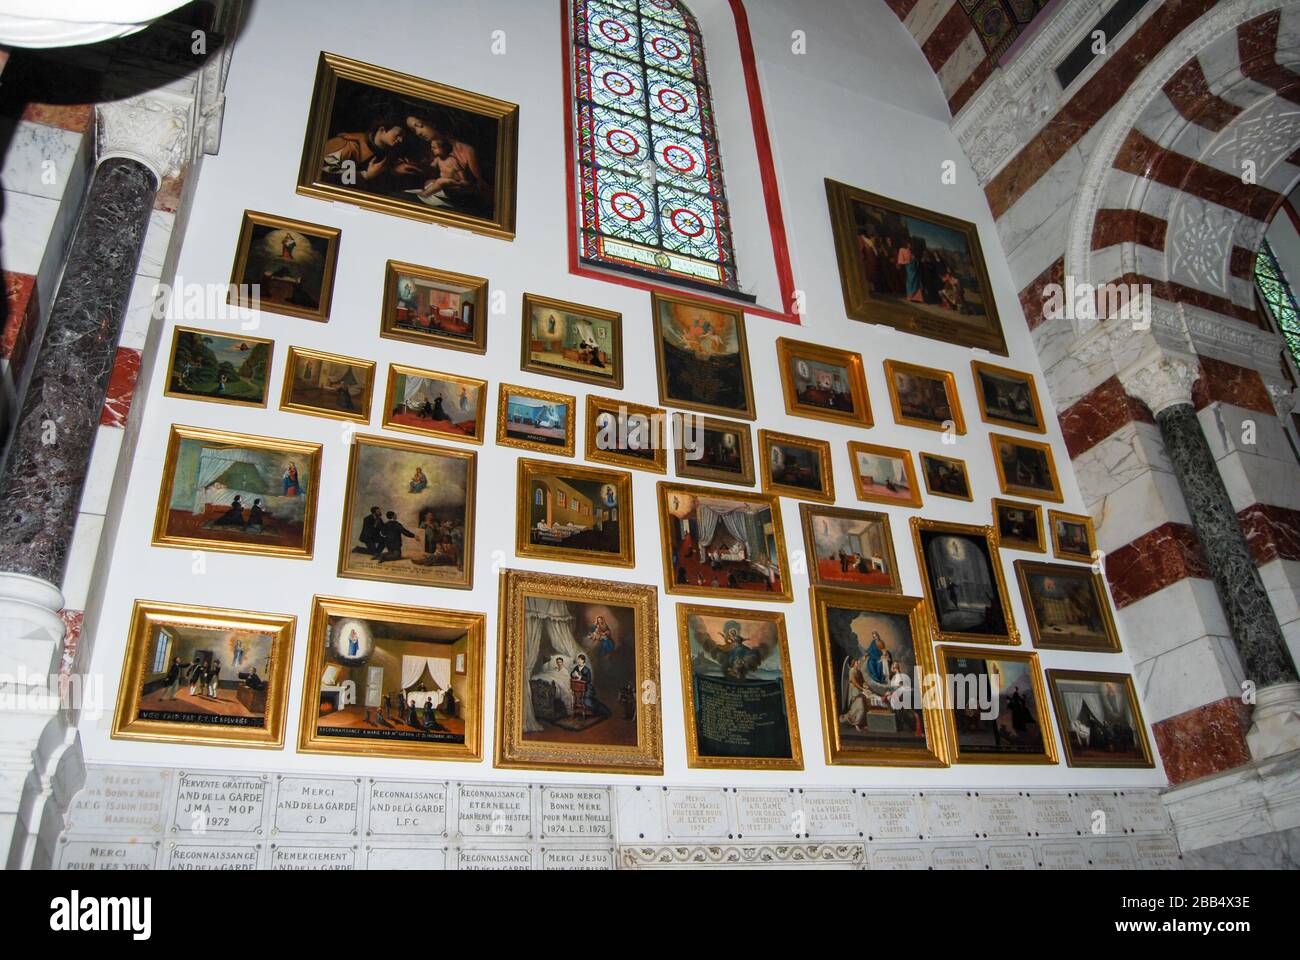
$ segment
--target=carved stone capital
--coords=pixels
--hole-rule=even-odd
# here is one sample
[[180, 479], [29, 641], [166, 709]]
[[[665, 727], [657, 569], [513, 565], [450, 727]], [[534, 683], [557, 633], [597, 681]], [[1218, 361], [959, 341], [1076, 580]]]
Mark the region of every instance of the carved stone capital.
[[1265, 380], [1265, 385], [1280, 418], [1285, 419], [1295, 410], [1300, 402], [1300, 388], [1294, 388], [1287, 382]]
[[97, 158], [100, 162], [111, 157], [126, 157], [144, 164], [161, 180], [179, 173], [191, 151], [193, 100], [155, 92], [150, 94], [97, 105]]
[[1181, 404], [1191, 405], [1193, 387], [1199, 374], [1199, 366], [1193, 358], [1175, 357], [1162, 352], [1130, 366], [1119, 373], [1119, 378], [1127, 393], [1146, 404], [1154, 415]]

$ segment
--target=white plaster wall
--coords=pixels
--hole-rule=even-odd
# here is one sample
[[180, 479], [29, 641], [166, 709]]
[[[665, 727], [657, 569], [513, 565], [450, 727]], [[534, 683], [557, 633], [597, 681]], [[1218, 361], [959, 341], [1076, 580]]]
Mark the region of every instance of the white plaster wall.
[[[514, 558], [514, 462], [523, 453], [489, 444], [480, 449], [475, 589], [469, 592], [338, 579], [335, 575], [347, 456], [345, 432], [333, 421], [268, 410], [245, 409], [162, 397], [166, 356], [147, 357], [136, 404], [142, 404], [141, 437], [125, 496], [115, 553], [101, 560], [105, 602], [94, 631], [92, 672], [102, 676], [109, 709], [82, 727], [88, 762], [509, 781], [614, 781], [628, 778], [498, 771], [491, 766], [496, 673], [497, 569], [512, 566], [658, 585], [666, 782], [904, 786], [1134, 785], [1164, 783], [1163, 772], [971, 765], [935, 770], [829, 768], [824, 762], [806, 577], [795, 576], [793, 604], [768, 605], [786, 613], [806, 770], [799, 775], [687, 770], [674, 607], [679, 599], [664, 593], [653, 474], [634, 473], [637, 567], [627, 572]], [[272, 394], [276, 397], [290, 344], [377, 360], [381, 377], [393, 361], [490, 380], [488, 423], [494, 423], [496, 387], [502, 381], [584, 395], [585, 385], [523, 374], [518, 370], [521, 296], [526, 290], [623, 312], [627, 400], [657, 403], [649, 333], [649, 293], [568, 275], [559, 3], [551, 0], [483, 0], [477, 3], [383, 0], [381, 18], [361, 17], [353, 4], [280, 0], [257, 3], [234, 56], [221, 154], [205, 162], [177, 269], [183, 282], [227, 282], [243, 209], [250, 208], [339, 227], [343, 230], [331, 322], [324, 325], [267, 313], [257, 334], [276, 339]], [[948, 128], [937, 82], [914, 43], [884, 3], [748, 0], [798, 286], [808, 297], [804, 328], [751, 316], [747, 330], [759, 417], [755, 426], [830, 439], [839, 505], [889, 509], [905, 593], [921, 594], [908, 517], [987, 523], [998, 488], [985, 424], [981, 424], [969, 367], [971, 351], [848, 320], [844, 314], [822, 180], [828, 176], [977, 222], [1012, 355], [1004, 362], [1037, 375], [1069, 512], [1085, 512], [987, 205]], [[297, 196], [294, 189], [317, 56], [324, 49], [520, 103], [519, 238], [510, 243]], [[313, 593], [487, 612], [485, 759], [477, 765], [297, 755], [295, 747]], [[292, 613], [298, 620], [284, 752], [116, 742], [108, 735], [132, 603], [139, 598]], [[169, 428], [175, 422], [324, 444], [315, 558], [308, 562], [208, 553], [204, 573], [194, 573], [190, 552], [148, 545]], [[384, 264], [389, 257], [484, 276], [505, 295], [506, 313], [490, 318], [488, 353], [482, 357], [383, 340], [378, 335]], [[861, 350], [877, 426], [864, 432], [784, 415], [773, 341], [784, 335]], [[926, 497], [922, 511], [867, 506], [855, 501], [846, 446], [850, 438], [965, 458], [976, 495], [973, 503]], [[738, 232], [767, 231], [761, 210], [739, 66], [723, 58], [736, 46], [724, 0], [696, 0], [706, 26]], [[969, 432], [955, 447], [942, 447], [938, 433], [893, 425], [881, 362], [888, 357], [955, 370]], [[1043, 667], [1131, 671], [1129, 656], [1043, 652]], [[790, 553], [803, 549], [797, 502], [782, 500]], [[1027, 628], [1011, 565], [1018, 553], [1003, 554], [1014, 616], [1022, 632]], [[489, 56], [492, 30], [506, 30], [508, 55]], [[808, 54], [791, 55], [791, 33], [806, 30]], [[956, 162], [956, 184], [941, 184], [941, 163]], [[742, 248], [741, 270], [750, 277], [749, 245]]]

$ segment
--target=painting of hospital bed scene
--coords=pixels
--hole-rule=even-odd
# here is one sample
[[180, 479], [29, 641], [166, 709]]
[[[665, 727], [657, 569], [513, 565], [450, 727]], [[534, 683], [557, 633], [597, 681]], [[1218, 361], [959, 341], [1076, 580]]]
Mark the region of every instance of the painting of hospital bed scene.
[[486, 348], [486, 320], [484, 309], [488, 283], [485, 279], [449, 273], [409, 264], [390, 261], [386, 268], [385, 295], [381, 336], [482, 354]]
[[486, 385], [484, 381], [416, 369], [393, 364], [390, 369], [383, 424], [392, 429], [475, 443], [482, 443]]
[[243, 336], [229, 336], [209, 331], [176, 327], [167, 377], [166, 396], [206, 400], [258, 407], [266, 406], [273, 345], [273, 341]]
[[498, 404], [497, 444], [567, 456], [572, 456], [574, 449], [575, 398], [569, 395], [559, 394], [502, 384]]
[[1000, 654], [992, 655], [970, 648], [940, 647], [940, 673], [949, 683], [948, 719], [952, 727], [957, 762], [1056, 762], [1055, 744], [1046, 719], [1044, 699], [1035, 655]]
[[1152, 767], [1153, 761], [1135, 694], [1132, 677], [1122, 674], [1061, 670], [1048, 670], [1047, 678], [1069, 765], [1085, 767]]
[[521, 459], [519, 466], [516, 550], [519, 555], [604, 565], [633, 566], [631, 495], [631, 477], [628, 473], [567, 466], [553, 462]]
[[775, 497], [755, 494], [732, 494], [721, 489], [659, 484], [666, 583], [670, 592], [730, 598], [748, 596], [771, 600], [791, 599], [784, 539]]

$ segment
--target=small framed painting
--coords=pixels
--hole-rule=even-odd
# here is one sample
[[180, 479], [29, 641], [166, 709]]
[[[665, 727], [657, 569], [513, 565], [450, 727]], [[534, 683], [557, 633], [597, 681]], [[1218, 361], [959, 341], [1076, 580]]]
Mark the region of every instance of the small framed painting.
[[759, 430], [759, 446], [762, 465], [762, 489], [766, 492], [800, 499], [831, 503], [835, 500], [832, 465], [829, 442], [785, 434], [767, 430]]
[[1150, 768], [1155, 765], [1132, 677], [1126, 674], [1054, 669], [1048, 669], [1046, 677], [1065, 751], [1066, 762], [1070, 767]]
[[521, 367], [523, 371], [594, 384], [616, 390], [623, 388], [622, 314], [524, 293], [523, 302], [523, 322]]
[[677, 478], [730, 484], [751, 487], [755, 484], [752, 429], [748, 423], [721, 420], [700, 415], [675, 413], [673, 417], [674, 433], [675, 466]]
[[1058, 758], [1037, 654], [941, 645], [937, 648], [939, 676], [949, 679], [945, 696], [945, 713], [953, 762], [995, 764], [1057, 764]]
[[253, 407], [267, 406], [274, 342], [270, 340], [178, 326], [174, 331], [164, 396]]
[[857, 497], [865, 502], [908, 507], [920, 507], [922, 502], [910, 452], [904, 449], [850, 441], [848, 446]]
[[575, 414], [576, 400], [574, 396], [537, 390], [502, 383], [500, 387], [498, 404], [496, 442], [501, 445], [567, 457], [573, 457], [575, 446]]
[[634, 566], [632, 478], [627, 472], [595, 469], [551, 461], [520, 459], [518, 465], [516, 520], [516, 552], [518, 556], [622, 567]]
[[756, 415], [748, 354], [743, 309], [730, 308], [689, 296], [654, 292], [651, 298], [660, 404], [701, 412], [753, 420]]
[[966, 432], [954, 375], [950, 372], [887, 359], [884, 364], [895, 420], [899, 424], [961, 435]]
[[867, 391], [861, 355], [849, 351], [782, 338], [777, 339], [778, 364], [781, 373], [786, 412], [792, 415], [849, 424], [866, 428], [874, 425]]
[[278, 749], [283, 747], [288, 680], [291, 669], [296, 617], [138, 600], [134, 604], [112, 730], [113, 739]]
[[280, 409], [315, 416], [362, 423], [369, 423], [376, 366], [374, 362], [333, 355], [291, 345], [288, 353], [281, 398]]
[[667, 473], [668, 417], [663, 409], [588, 394], [586, 406], [585, 433], [585, 457], [590, 461], [658, 473]]
[[1014, 646], [1019, 644], [1020, 636], [1013, 619], [993, 528], [936, 521], [913, 517], [911, 524], [928, 611], [935, 628], [936, 640], [987, 643]]
[[918, 456], [927, 491], [930, 495], [969, 501], [973, 499], [965, 461], [919, 451]]
[[380, 334], [385, 338], [480, 354], [485, 353], [488, 321], [488, 279], [444, 271], [391, 260], [386, 265]]
[[272, 312], [322, 322], [329, 320], [341, 230], [249, 210], [245, 212], [238, 241], [227, 302], [240, 308]]
[[1000, 547], [1010, 549], [1044, 553], [1046, 548], [1041, 505], [994, 498], [992, 502], [994, 526], [997, 533]]
[[1034, 646], [1043, 649], [1076, 650], [1103, 653], [1118, 653], [1121, 647], [1102, 576], [1089, 567], [1017, 559], [1014, 564]]
[[653, 586], [508, 570], [501, 572], [499, 650], [495, 766], [502, 768], [662, 775], [663, 761], [660, 698], [642, 696], [644, 689], [659, 689], [658, 631], [658, 592]]
[[152, 539], [152, 545], [299, 559], [312, 558], [322, 449], [319, 444], [243, 435], [173, 424], [169, 437]]
[[487, 382], [482, 380], [391, 364], [389, 370], [382, 425], [389, 429], [439, 438], [478, 444], [483, 443]]
[[987, 423], [1045, 434], [1046, 427], [1034, 379], [1030, 374], [1004, 367], [973, 360], [971, 365], [982, 419]]
[[686, 742], [689, 767], [715, 769], [801, 770], [803, 765], [784, 616], [776, 612], [745, 610], [678, 603], [678, 627], [684, 702], [686, 707]]
[[1093, 563], [1096, 556], [1096, 545], [1092, 516], [1073, 514], [1049, 509], [1048, 514], [1054, 555], [1059, 559], [1074, 560], [1086, 563]]
[[902, 593], [888, 514], [878, 512], [820, 506], [804, 503], [800, 507], [810, 579], [814, 586], [856, 589], [888, 593]]
[[994, 433], [990, 438], [1001, 491], [1007, 495], [1035, 498], [1060, 503], [1064, 498], [1060, 488], [1052, 451], [1049, 444]]
[[298, 749], [301, 753], [431, 760], [476, 761], [482, 758], [483, 668], [486, 618], [484, 614], [314, 596], [303, 694]]

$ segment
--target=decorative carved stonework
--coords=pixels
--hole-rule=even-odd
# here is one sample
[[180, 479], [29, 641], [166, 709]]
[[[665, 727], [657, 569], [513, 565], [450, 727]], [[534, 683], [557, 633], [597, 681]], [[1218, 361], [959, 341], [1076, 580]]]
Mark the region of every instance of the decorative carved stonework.
[[136, 160], [149, 168], [159, 180], [178, 174], [188, 158], [191, 138], [191, 119], [194, 103], [192, 99], [175, 97], [157, 91], [147, 95], [97, 105], [97, 158], [101, 161], [110, 157], [124, 157]]
[[771, 867], [781, 865], [836, 865], [860, 867], [865, 861], [865, 846], [860, 843], [836, 844], [697, 845], [629, 847], [621, 848], [624, 869], [652, 867], [709, 866], [734, 868], [753, 867]]
[[1199, 372], [1198, 366], [1192, 358], [1175, 357], [1162, 353], [1120, 372], [1119, 378], [1127, 393], [1146, 404], [1154, 416], [1168, 409], [1181, 404], [1192, 405], [1192, 389]]
[[1228, 291], [1226, 278], [1234, 229], [1233, 218], [1224, 209], [1200, 203], [1194, 204], [1184, 201], [1179, 204], [1167, 235], [1169, 245], [1168, 264], [1170, 276], [1174, 279], [1204, 289], [1212, 290], [1222, 294]]

